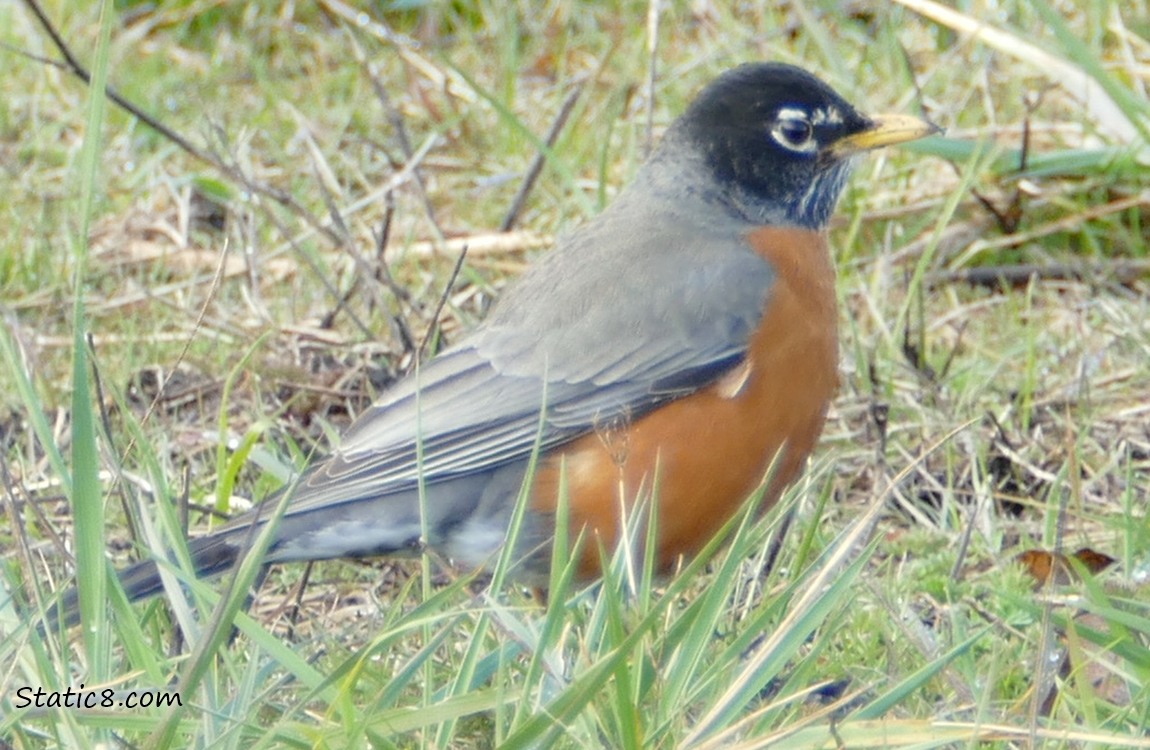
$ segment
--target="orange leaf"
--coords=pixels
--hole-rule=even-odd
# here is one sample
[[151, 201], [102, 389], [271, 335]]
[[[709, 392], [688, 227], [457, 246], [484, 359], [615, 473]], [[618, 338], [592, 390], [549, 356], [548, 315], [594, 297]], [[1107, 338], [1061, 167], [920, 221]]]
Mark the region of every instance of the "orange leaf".
[[[1015, 556], [1015, 560], [1022, 564], [1035, 580], [1038, 586], [1046, 585], [1053, 573], [1055, 585], [1064, 585], [1079, 580], [1074, 567], [1065, 554], [1035, 549], [1024, 551]], [[1116, 559], [1087, 547], [1082, 547], [1072, 555], [1090, 574], [1097, 574], [1115, 563]]]

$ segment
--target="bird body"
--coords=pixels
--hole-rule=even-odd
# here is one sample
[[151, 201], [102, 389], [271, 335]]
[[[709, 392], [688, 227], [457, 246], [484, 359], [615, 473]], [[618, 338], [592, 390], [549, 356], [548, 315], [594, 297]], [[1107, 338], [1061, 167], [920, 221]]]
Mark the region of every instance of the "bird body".
[[[565, 481], [572, 529], [590, 528], [610, 550], [618, 538], [620, 496], [629, 504], [642, 497], [657, 502], [659, 543], [655, 561], [665, 570], [706, 543], [760, 484], [769, 480], [762, 497], [768, 505], [794, 479], [820, 434], [837, 381], [837, 311], [831, 261], [826, 241], [812, 242], [807, 230], [769, 227], [749, 231], [739, 241], [757, 253], [771, 273], [756, 327], [740, 360], [707, 385], [613, 430], [596, 430], [550, 453], [534, 480], [533, 509], [553, 513], [558, 500], [561, 475]], [[584, 547], [581, 572], [594, 574], [599, 554], [594, 544]]]
[[[833, 267], [824, 231], [856, 152], [927, 135], [933, 128], [913, 118], [866, 118], [815, 77], [793, 66], [757, 62], [731, 70], [710, 83], [672, 126], [634, 180], [602, 214], [566, 236], [507, 291], [481, 326], [392, 387], [352, 425], [333, 454], [312, 466], [293, 487], [265, 559], [266, 563], [397, 553], [427, 545], [466, 566], [492, 563], [506, 537], [512, 513], [526, 481], [529, 500], [516, 554], [527, 573], [545, 571], [562, 487], [571, 534], [587, 534], [579, 571], [590, 576], [598, 570], [598, 542], [611, 549], [619, 540], [622, 516], [639, 501], [658, 503], [657, 562], [663, 569], [698, 551], [753, 493], [761, 488], [764, 507], [798, 474], [819, 437], [837, 382], [837, 316]], [[227, 570], [244, 551], [253, 516], [242, 516], [188, 545], [200, 576]], [[154, 561], [125, 570], [120, 579], [133, 599], [161, 589]], [[253, 513], [265, 519], [277, 504], [275, 497]]]

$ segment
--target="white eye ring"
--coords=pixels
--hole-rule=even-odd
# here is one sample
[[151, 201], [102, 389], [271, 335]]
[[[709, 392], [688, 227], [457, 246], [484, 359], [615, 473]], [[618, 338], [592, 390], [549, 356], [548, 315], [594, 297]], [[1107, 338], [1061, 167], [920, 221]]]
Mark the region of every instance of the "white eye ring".
[[789, 150], [798, 153], [812, 153], [817, 150], [817, 143], [814, 137], [814, 127], [808, 115], [801, 110], [790, 108], [784, 108], [779, 111], [770, 132], [771, 137], [780, 145]]

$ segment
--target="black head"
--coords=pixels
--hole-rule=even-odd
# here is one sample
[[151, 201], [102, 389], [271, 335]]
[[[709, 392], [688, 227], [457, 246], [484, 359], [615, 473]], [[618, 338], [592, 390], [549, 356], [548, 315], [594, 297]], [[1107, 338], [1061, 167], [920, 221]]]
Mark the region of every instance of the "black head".
[[820, 229], [827, 224], [849, 172], [850, 155], [866, 149], [919, 137], [933, 131], [931, 125], [903, 117], [895, 127], [891, 118], [869, 118], [858, 111], [818, 78], [799, 68], [779, 63], [752, 63], [728, 71], [704, 88], [667, 134], [662, 149], [690, 149], [712, 173], [722, 199], [743, 216], [758, 223], [782, 223]]

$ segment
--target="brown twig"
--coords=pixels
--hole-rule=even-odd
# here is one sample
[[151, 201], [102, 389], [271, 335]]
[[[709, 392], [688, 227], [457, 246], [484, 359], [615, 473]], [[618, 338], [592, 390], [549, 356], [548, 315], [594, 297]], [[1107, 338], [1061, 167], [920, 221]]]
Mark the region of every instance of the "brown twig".
[[38, 55], [4, 42], [0, 42], [0, 48], [34, 62], [52, 67], [65, 71], [69, 70], [68, 65], [57, 60]]
[[434, 336], [439, 324], [439, 320], [457, 278], [461, 271], [469, 249], [465, 244], [457, 259], [451, 274], [448, 279], [431, 319], [427, 330], [420, 344], [417, 355], [413, 360], [413, 367], [415, 362], [421, 361], [429, 343]]
[[[1018, 231], [1025, 210], [1024, 201], [1025, 193], [1021, 184], [1016, 184], [1006, 208], [1001, 208], [975, 188], [971, 187], [971, 193], [994, 218], [1001, 232], [1006, 235], [1011, 235]], [[1031, 125], [1032, 117], [1041, 102], [1041, 94], [1027, 95], [1024, 103], [1026, 111], [1022, 124], [1022, 133], [1018, 171], [1019, 175], [1025, 173], [1028, 167], [1031, 142]], [[954, 165], [957, 172], [959, 166]]]
[[[172, 142], [191, 156], [208, 164], [226, 176], [242, 184], [246, 188], [278, 203], [337, 245], [339, 240], [330, 228], [323, 225], [288, 193], [261, 182], [250, 179], [236, 166], [227, 164], [213, 154], [194, 145], [186, 138], [147, 113], [120, 94], [112, 86], [107, 86], [104, 93], [111, 101]], [[36, 18], [64, 59], [63, 66], [86, 84], [91, 85], [91, 76], [87, 69], [79, 62], [36, 0], [23, 0]]]
[[[380, 230], [376, 236], [376, 271], [375, 278], [389, 289], [401, 305], [406, 304], [411, 309], [415, 309], [409, 291], [395, 280], [387, 263], [386, 252], [390, 237], [395, 208], [393, 193], [389, 191], [385, 197], [385, 214], [381, 222]], [[415, 337], [405, 316], [401, 314], [389, 315], [392, 324], [403, 344], [405, 353], [413, 353], [416, 349]]]
[[[356, 249], [347, 225], [330, 191], [319, 173], [317, 168], [316, 182], [332, 223], [340, 240], [340, 247], [346, 252], [360, 272], [355, 275], [348, 291], [341, 295], [336, 295], [336, 304], [332, 311], [323, 316], [323, 328], [331, 328], [340, 310], [350, 311], [348, 307], [353, 290], [357, 288], [361, 279], [371, 277], [369, 264]], [[378, 287], [371, 287], [375, 297], [374, 301], [382, 310], [383, 302], [379, 295]], [[371, 334], [366, 325], [356, 319], [358, 328], [370, 339]], [[319, 275], [319, 269], [315, 267], [315, 273]], [[334, 282], [329, 285], [334, 289]]]
[[[45, 516], [38, 504], [29, 497], [27, 489], [19, 485], [12, 474], [4, 451], [0, 451], [0, 483], [4, 487], [7, 502], [1, 503], [7, 510], [8, 517], [19, 553], [17, 557], [24, 569], [23, 581], [40, 582], [40, 577], [35, 574], [31, 541], [28, 536], [28, 524], [25, 524], [19, 510], [20, 503], [17, 491], [18, 485], [27, 499], [26, 506], [36, 517], [37, 521], [51, 539], [54, 547], [62, 553], [64, 557], [74, 564], [74, 559], [68, 551], [68, 547]], [[55, 590], [55, 585], [42, 586], [34, 584], [30, 587], [32, 597], [41, 611], [44, 607], [43, 594], [45, 590]]]
[[134, 507], [129, 501], [126, 488], [129, 484], [124, 480], [122, 461], [128, 454], [119, 452], [115, 438], [116, 434], [112, 426], [107, 397], [105, 393], [103, 376], [97, 359], [95, 341], [90, 330], [86, 336], [88, 362], [92, 376], [92, 382], [96, 397], [96, 402], [100, 417], [100, 423], [104, 433], [103, 438], [108, 441], [111, 454], [119, 459], [112, 462], [117, 479], [113, 487], [108, 489], [117, 493], [124, 514], [130, 536], [138, 545], [144, 540], [140, 532], [139, 516], [134, 512]]
[[1103, 263], [1077, 264], [1024, 264], [978, 267], [938, 273], [928, 275], [928, 284], [933, 287], [955, 284], [963, 284], [1000, 289], [1016, 288], [1027, 284], [1034, 280], [1071, 280], [1082, 281], [1102, 277], [1111, 277], [1121, 284], [1129, 284], [1150, 273], [1150, 260], [1138, 259], [1114, 259]]
[[913, 341], [909, 324], [904, 330], [902, 348], [902, 353], [914, 370], [928, 382], [933, 383], [937, 382], [937, 371], [926, 361], [925, 342], [925, 326], [920, 326], [920, 335]]
[[513, 228], [517, 221], [525, 203], [539, 176], [546, 161], [547, 155], [554, 145], [583, 89], [583, 85], [578, 85], [565, 99], [556, 118], [548, 132], [545, 141], [546, 148], [538, 151], [527, 171], [508, 212], [500, 224], [500, 232], [507, 232]]
[[[413, 161], [415, 153], [404, 119], [398, 108], [394, 105], [388, 92], [379, 77], [374, 66], [367, 61], [366, 56], [354, 35], [349, 33], [356, 55], [370, 82], [388, 121], [391, 125], [405, 161], [409, 163]], [[446, 236], [438, 220], [423, 177], [421, 170], [418, 165], [412, 168], [412, 176], [417, 195], [435, 236], [436, 241], [442, 243]]]
[[[287, 240], [294, 253], [309, 269], [324, 287], [326, 292], [338, 301], [342, 297], [339, 291], [335, 286], [324, 274], [310, 254], [306, 253], [284, 225], [276, 214], [263, 206], [266, 218], [275, 225], [277, 229]], [[373, 338], [373, 332], [364, 322], [347, 307], [343, 307], [349, 318], [353, 323], [367, 339]], [[353, 252], [352, 254], [353, 262], [357, 257]], [[333, 238], [338, 244], [338, 237]], [[346, 244], [341, 246], [346, 248]]]

